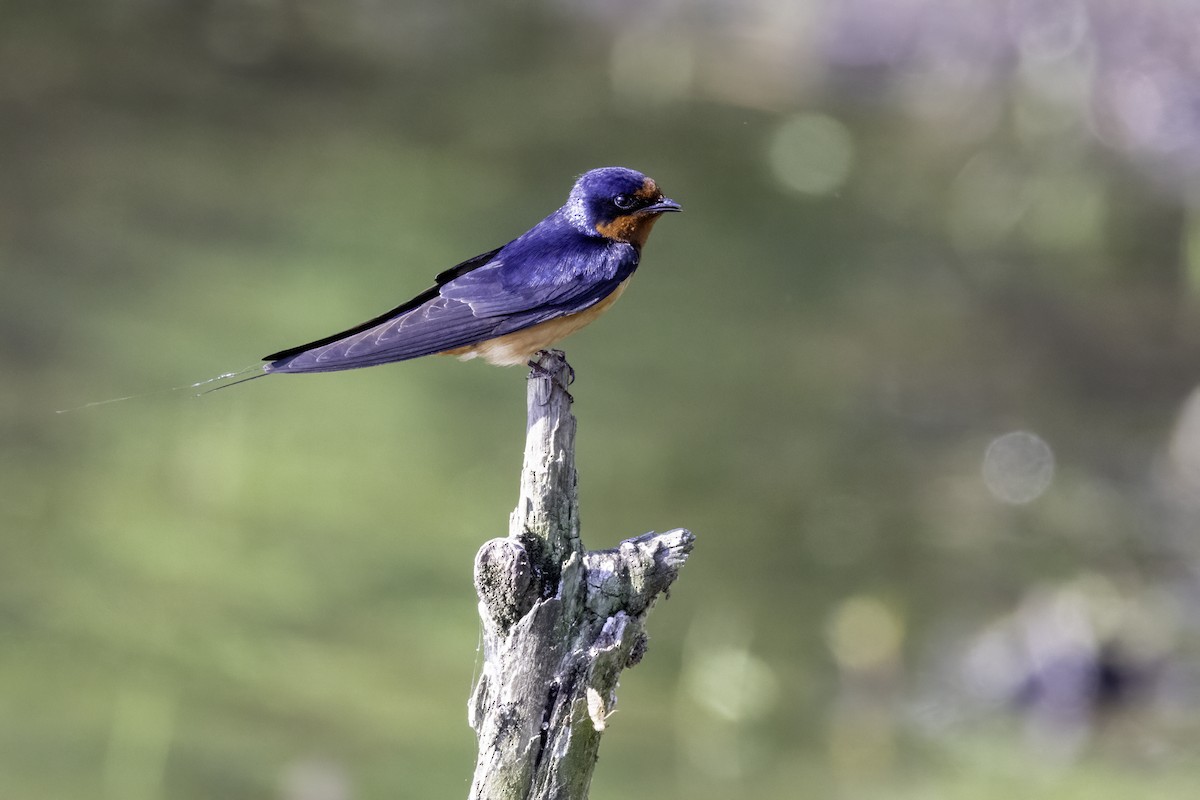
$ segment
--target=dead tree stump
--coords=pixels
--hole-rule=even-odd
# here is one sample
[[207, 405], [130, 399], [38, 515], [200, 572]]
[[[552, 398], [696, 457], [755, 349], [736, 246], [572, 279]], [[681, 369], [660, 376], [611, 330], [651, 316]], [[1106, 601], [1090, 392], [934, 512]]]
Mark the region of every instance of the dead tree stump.
[[470, 796], [473, 800], [582, 800], [587, 796], [601, 737], [615, 703], [620, 671], [639, 662], [646, 649], [645, 617], [659, 594], [667, 591], [693, 547], [694, 535], [682, 529], [631, 537], [612, 550], [586, 552], [580, 539], [574, 448], [576, 421], [570, 410], [572, 400], [566, 388], [573, 372], [560, 351], [544, 352], [527, 385], [527, 437], [518, 505], [511, 516], [509, 537], [487, 541], [476, 556], [474, 577], [483, 625], [483, 667], [467, 712], [480, 749]]

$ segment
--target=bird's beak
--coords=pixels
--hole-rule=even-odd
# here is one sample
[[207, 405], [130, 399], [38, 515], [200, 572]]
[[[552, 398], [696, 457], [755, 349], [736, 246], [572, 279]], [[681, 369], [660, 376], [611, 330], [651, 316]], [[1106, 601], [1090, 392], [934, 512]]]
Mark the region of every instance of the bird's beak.
[[666, 197], [662, 197], [654, 203], [641, 209], [642, 212], [656, 214], [667, 212], [678, 212], [682, 211], [682, 207], [674, 201]]

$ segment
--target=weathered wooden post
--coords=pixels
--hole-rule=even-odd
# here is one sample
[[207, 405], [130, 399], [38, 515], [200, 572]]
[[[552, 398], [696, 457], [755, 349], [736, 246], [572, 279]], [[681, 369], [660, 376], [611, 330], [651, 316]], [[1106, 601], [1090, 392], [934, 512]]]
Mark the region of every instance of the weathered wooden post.
[[467, 713], [477, 734], [479, 753], [470, 797], [474, 800], [581, 800], [587, 796], [602, 733], [616, 701], [615, 691], [620, 672], [640, 660], [646, 649], [645, 618], [655, 599], [673, 583], [693, 546], [694, 535], [682, 529], [630, 538], [612, 550], [587, 552], [580, 541], [574, 446], [576, 424], [567, 387], [572, 372], [561, 351], [543, 352], [539, 367], [529, 377], [527, 435], [519, 502], [510, 519], [510, 536], [485, 542], [475, 560], [475, 581], [483, 624], [484, 664]]

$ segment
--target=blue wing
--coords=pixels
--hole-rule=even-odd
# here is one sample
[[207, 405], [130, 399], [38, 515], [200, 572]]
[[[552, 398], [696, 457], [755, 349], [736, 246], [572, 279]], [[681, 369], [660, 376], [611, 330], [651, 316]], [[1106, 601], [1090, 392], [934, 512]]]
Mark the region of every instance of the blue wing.
[[608, 295], [636, 269], [639, 254], [631, 246], [582, 235], [553, 215], [527, 233], [507, 245], [473, 258], [437, 276], [435, 286], [395, 309], [341, 333], [267, 356], [267, 372], [315, 372], [343, 370], [405, 360], [475, 344], [590, 307]]

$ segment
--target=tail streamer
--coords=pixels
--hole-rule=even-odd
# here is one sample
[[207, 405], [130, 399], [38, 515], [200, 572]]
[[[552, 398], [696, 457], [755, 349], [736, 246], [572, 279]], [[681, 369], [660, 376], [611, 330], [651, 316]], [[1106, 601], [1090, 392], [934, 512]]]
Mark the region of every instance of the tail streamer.
[[[265, 370], [263, 365], [256, 364], [237, 371], [225, 373], [208, 379], [189, 384], [148, 392], [135, 394], [103, 400], [90, 402], [79, 406], [56, 410], [55, 414], [65, 414], [139, 398], [188, 390], [200, 390], [193, 393], [192, 397], [200, 397], [215, 391], [233, 386], [265, 376], [270, 373]], [[200, 388], [215, 383], [224, 382], [220, 385], [205, 389]], [[252, 372], [259, 373], [244, 377], [240, 377]]]

